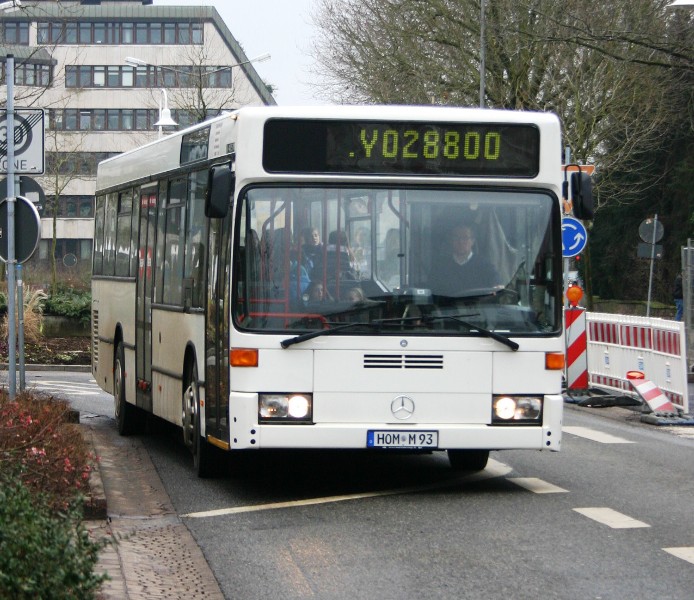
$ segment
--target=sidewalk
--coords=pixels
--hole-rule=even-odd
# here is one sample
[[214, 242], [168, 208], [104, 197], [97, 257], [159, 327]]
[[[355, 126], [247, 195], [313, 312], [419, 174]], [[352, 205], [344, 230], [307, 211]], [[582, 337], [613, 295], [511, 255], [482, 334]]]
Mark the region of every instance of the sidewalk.
[[93, 501], [86, 525], [94, 533], [112, 538], [117, 541], [103, 549], [97, 568], [98, 572], [106, 571], [111, 579], [103, 585], [99, 598], [103, 600], [142, 600], [154, 598], [224, 600], [223, 594], [199, 547], [187, 528], [177, 515], [146, 450], [137, 438], [119, 437], [111, 419], [96, 417], [83, 424], [97, 454], [100, 458], [99, 467], [91, 483]]

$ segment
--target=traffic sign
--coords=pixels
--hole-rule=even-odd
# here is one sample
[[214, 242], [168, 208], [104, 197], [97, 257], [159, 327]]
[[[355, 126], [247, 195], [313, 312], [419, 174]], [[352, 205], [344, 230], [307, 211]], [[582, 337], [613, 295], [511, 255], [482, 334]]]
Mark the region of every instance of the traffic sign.
[[562, 220], [562, 254], [564, 258], [568, 258], [576, 256], [584, 250], [587, 243], [587, 230], [580, 220], [572, 217], [564, 217]]
[[[17, 263], [21, 264], [30, 259], [38, 246], [40, 238], [40, 219], [39, 214], [34, 204], [24, 197], [18, 196], [15, 203], [14, 225], [15, 233], [14, 239], [15, 243], [15, 258]], [[6, 198], [0, 202], [0, 259], [5, 263], [8, 258], [8, 237], [7, 233], [8, 213], [8, 202]]]
[[[14, 152], [15, 158], [14, 171], [15, 175], [26, 174], [43, 174], [45, 170], [45, 162], [44, 141], [45, 137], [44, 120], [44, 109], [16, 109], [14, 116]], [[8, 133], [7, 110], [0, 110], [0, 173], [7, 174], [7, 149]]]
[[652, 244], [659, 242], [663, 238], [664, 232], [664, 227], [661, 221], [658, 221], [657, 218], [649, 218], [642, 221], [639, 227], [639, 236], [645, 243]]

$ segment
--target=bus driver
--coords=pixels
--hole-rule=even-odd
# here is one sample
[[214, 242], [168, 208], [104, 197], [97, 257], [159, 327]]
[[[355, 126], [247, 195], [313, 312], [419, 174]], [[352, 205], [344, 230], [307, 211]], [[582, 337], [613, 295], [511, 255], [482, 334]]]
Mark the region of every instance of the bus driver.
[[437, 295], [454, 296], [471, 289], [487, 289], [500, 285], [500, 278], [494, 266], [476, 250], [474, 232], [470, 227], [464, 224], [458, 224], [451, 229], [446, 236], [447, 252], [432, 269], [432, 291]]

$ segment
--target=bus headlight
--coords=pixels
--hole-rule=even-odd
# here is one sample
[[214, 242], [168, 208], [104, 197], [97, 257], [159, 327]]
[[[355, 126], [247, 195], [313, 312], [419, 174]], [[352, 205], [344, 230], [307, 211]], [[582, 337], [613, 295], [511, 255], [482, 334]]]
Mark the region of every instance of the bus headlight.
[[542, 398], [533, 396], [521, 396], [495, 395], [493, 398], [493, 403], [492, 424], [519, 424], [540, 423], [542, 412]]
[[309, 394], [259, 394], [259, 422], [311, 423], [312, 419], [312, 396]]

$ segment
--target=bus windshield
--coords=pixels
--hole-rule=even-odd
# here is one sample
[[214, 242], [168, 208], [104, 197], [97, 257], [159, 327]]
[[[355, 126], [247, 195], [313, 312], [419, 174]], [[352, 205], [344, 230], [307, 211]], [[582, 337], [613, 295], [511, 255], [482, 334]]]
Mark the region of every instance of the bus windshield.
[[549, 192], [537, 190], [411, 187], [387, 188], [341, 187], [259, 186], [246, 188], [237, 204], [238, 215], [234, 241], [233, 315], [236, 328], [259, 333], [300, 333], [331, 329], [338, 335], [480, 335], [481, 331], [528, 336], [557, 334], [561, 324], [561, 232], [553, 230], [559, 203]]

